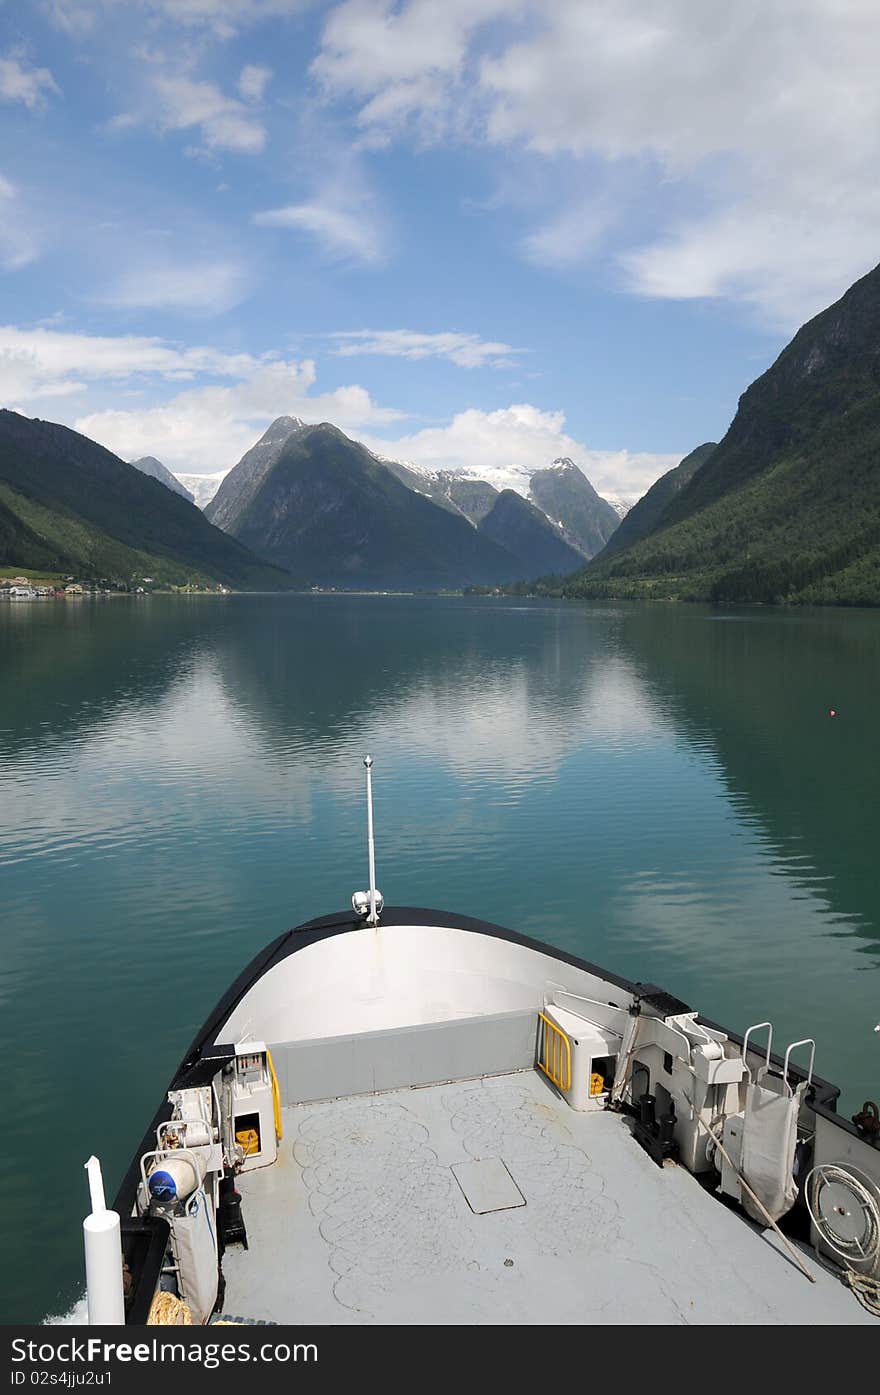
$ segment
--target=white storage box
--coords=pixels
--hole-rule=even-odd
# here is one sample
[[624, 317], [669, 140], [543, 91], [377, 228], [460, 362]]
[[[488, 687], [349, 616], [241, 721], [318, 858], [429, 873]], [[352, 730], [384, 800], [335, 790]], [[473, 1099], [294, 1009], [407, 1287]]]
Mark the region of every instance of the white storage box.
[[275, 1125], [275, 1102], [265, 1043], [260, 1041], [235, 1045], [235, 1071], [233, 1088], [234, 1131], [236, 1139], [246, 1149], [242, 1171], [248, 1171], [274, 1163], [277, 1156], [277, 1143]]
[[[571, 1107], [580, 1112], [604, 1108], [606, 1097], [612, 1086], [621, 1037], [613, 1032], [589, 1022], [574, 1012], [555, 1005], [547, 1005], [543, 1014], [567, 1040], [568, 1049], [552, 1049], [554, 1035], [544, 1022], [540, 1023], [538, 1064], [553, 1081]], [[547, 1062], [560, 1069], [546, 1070]]]

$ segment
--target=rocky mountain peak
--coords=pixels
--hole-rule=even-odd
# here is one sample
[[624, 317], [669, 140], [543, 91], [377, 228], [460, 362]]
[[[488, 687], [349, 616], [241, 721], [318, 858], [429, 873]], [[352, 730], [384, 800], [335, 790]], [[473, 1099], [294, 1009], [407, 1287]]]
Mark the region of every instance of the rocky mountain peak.
[[287, 415], [283, 415], [274, 420], [257, 444], [275, 444], [285, 441], [295, 431], [304, 427], [306, 423], [299, 418]]
[[583, 557], [590, 558], [602, 549], [619, 524], [619, 516], [613, 506], [600, 497], [588, 479], [569, 457], [557, 457], [547, 468], [533, 472], [530, 481], [529, 498], [556, 524], [560, 527], [567, 542], [579, 551]]
[[163, 463], [153, 456], [146, 456], [129, 462], [133, 468], [148, 476], [157, 480], [167, 488], [185, 498], [190, 502], [195, 502], [193, 494]]
[[272, 469], [291, 438], [314, 428], [310, 428], [299, 418], [285, 415], [275, 419], [259, 439], [225, 477], [213, 498], [205, 508], [205, 512], [210, 521], [222, 529], [228, 529], [231, 521], [257, 493], [263, 480]]

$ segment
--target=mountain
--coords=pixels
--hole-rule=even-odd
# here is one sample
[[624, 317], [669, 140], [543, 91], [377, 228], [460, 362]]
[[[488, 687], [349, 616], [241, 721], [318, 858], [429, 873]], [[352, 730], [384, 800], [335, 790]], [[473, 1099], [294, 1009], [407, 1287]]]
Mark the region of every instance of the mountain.
[[195, 502], [193, 495], [159, 460], [151, 456], [147, 456], [130, 462], [134, 468], [149, 476], [158, 480], [172, 491], [183, 496], [191, 503]]
[[[503, 489], [469, 469], [431, 469], [371, 453], [325, 422], [322, 432], [336, 431], [333, 448], [297, 417], [278, 418], [221, 483], [205, 511], [211, 521], [242, 540], [261, 555], [288, 566], [304, 566], [313, 583], [358, 586], [450, 586], [488, 584], [570, 572], [600, 548], [618, 524], [619, 516], [570, 460], [558, 460], [543, 472], [515, 466], [494, 472]], [[416, 560], [398, 509], [411, 507], [398, 492], [395, 496], [397, 513], [392, 533], [400, 556], [389, 551], [380, 561], [366, 537], [359, 543], [345, 516], [356, 508], [365, 471], [374, 484], [384, 476], [389, 474], [411, 494], [481, 534], [482, 544], [461, 542], [465, 534], [450, 535], [447, 522], [433, 545], [424, 537], [425, 558]], [[324, 459], [344, 457], [349, 469], [333, 476], [338, 494], [328, 517], [314, 516], [319, 478], [306, 479], [307, 463], [317, 443]], [[298, 442], [304, 446], [296, 479], [290, 478], [288, 447]], [[467, 571], [457, 576], [447, 561], [465, 547]], [[299, 515], [295, 520], [283, 496], [292, 489]], [[391, 520], [374, 513], [371, 525], [381, 533]], [[283, 479], [274, 472], [283, 454], [287, 459]], [[344, 487], [355, 487], [351, 499], [344, 499]], [[385, 479], [385, 509], [392, 506]], [[418, 530], [435, 514], [420, 516]], [[322, 549], [321, 531], [326, 525], [327, 539]]]
[[376, 455], [377, 461], [387, 469], [409, 489], [430, 499], [451, 514], [462, 514], [461, 509], [453, 501], [441, 483], [441, 477], [439, 473], [432, 472], [417, 466]]
[[624, 496], [602, 495], [615, 511], [620, 519], [625, 517], [638, 501], [640, 496]]
[[582, 563], [584, 555], [568, 544], [562, 534], [538, 508], [512, 489], [506, 489], [499, 493], [490, 511], [479, 524], [478, 532], [504, 548], [518, 560], [516, 576], [527, 580], [550, 574], [565, 575]]
[[262, 482], [276, 463], [289, 439], [307, 428], [299, 418], [283, 416], [276, 419], [259, 440], [225, 476], [210, 502], [205, 508], [206, 517], [218, 527], [228, 532], [235, 532], [230, 522], [242, 516], [256, 496]]
[[378, 460], [409, 488], [424, 495], [449, 512], [460, 514], [476, 526], [486, 516], [498, 495], [499, 490], [486, 481], [467, 473], [450, 470], [432, 472], [410, 464], [392, 460], [382, 456], [376, 456]]
[[222, 470], [213, 474], [201, 475], [186, 473], [176, 473], [175, 477], [191, 497], [198, 508], [204, 510], [215, 496], [220, 484], [229, 470]]
[[440, 471], [439, 478], [443, 494], [456, 509], [475, 526], [479, 525], [490, 511], [499, 496], [499, 491], [491, 484], [485, 480], [462, 476], [450, 471]]
[[475, 529], [468, 521], [409, 488], [371, 452], [328, 423], [310, 426], [288, 418], [274, 424], [225, 479], [205, 514], [266, 559], [289, 568], [312, 584], [365, 589], [456, 587], [515, 579], [521, 574], [518, 559]]
[[527, 466], [488, 466], [479, 472], [466, 468], [431, 471], [413, 463], [396, 461], [380, 456], [379, 460], [410, 488], [428, 497], [451, 512], [459, 512], [477, 526], [485, 518], [502, 490], [512, 490], [541, 510], [554, 526], [561, 527], [567, 541], [584, 557], [590, 558], [600, 550], [630, 506], [631, 501], [609, 501], [601, 498], [579, 468], [568, 458], [557, 458], [548, 468], [536, 471]]
[[247, 549], [209, 524], [191, 503], [86, 437], [63, 426], [4, 410], [0, 412], [0, 563], [128, 581], [146, 575], [168, 584], [220, 582], [243, 589], [285, 589], [294, 584], [289, 576], [258, 561]]
[[600, 496], [583, 473], [570, 458], [557, 458], [548, 468], [534, 472], [530, 478], [530, 498], [550, 520], [558, 524], [569, 544], [588, 560], [601, 550], [618, 527], [621, 519], [613, 506]]
[[698, 447], [682, 460], [678, 466], [664, 474], [628, 512], [608, 541], [599, 556], [604, 560], [630, 546], [653, 531], [666, 507], [674, 497], [690, 480], [698, 468], [703, 465], [716, 447], [716, 443], [706, 443]]
[[615, 556], [599, 559], [567, 584], [565, 594], [679, 597], [723, 601], [880, 605], [880, 266], [854, 284], [841, 299], [802, 327], [770, 368], [745, 391], [728, 433], [682, 488], [671, 497], [649, 533]]

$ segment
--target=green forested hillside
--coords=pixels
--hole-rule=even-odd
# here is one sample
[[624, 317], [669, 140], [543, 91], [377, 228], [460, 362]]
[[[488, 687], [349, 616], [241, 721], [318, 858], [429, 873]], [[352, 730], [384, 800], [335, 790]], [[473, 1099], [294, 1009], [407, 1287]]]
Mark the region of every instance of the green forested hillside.
[[286, 573], [259, 561], [247, 549], [211, 525], [194, 505], [129, 465], [89, 439], [62, 426], [0, 410], [0, 565], [11, 567], [51, 570], [122, 580], [144, 573], [169, 584], [221, 582], [246, 589], [282, 589], [294, 583]]
[[731, 429], [682, 489], [667, 502], [650, 533], [615, 555], [604, 554], [564, 584], [564, 595], [880, 605], [880, 267], [854, 285], [841, 300], [803, 327], [769, 370], [744, 393]]
[[179, 585], [189, 582], [207, 584], [214, 579], [206, 572], [180, 565], [122, 544], [76, 515], [60, 507], [48, 508], [0, 483], [0, 568], [68, 573], [83, 577], [106, 578], [124, 582], [149, 576], [162, 584]]
[[686, 456], [679, 465], [662, 476], [633, 507], [624, 517], [598, 556], [605, 560], [624, 550], [652, 532], [670, 502], [690, 481], [694, 474], [705, 462], [716, 447], [716, 443], [704, 443]]

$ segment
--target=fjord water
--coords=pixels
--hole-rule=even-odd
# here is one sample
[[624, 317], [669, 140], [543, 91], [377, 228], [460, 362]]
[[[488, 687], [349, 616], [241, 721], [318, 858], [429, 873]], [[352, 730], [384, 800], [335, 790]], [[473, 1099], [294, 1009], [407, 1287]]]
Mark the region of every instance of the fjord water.
[[846, 1114], [880, 1091], [880, 895], [876, 870], [880, 613], [709, 609], [704, 607], [314, 595], [299, 597], [178, 597], [0, 606], [0, 1043], [4, 1064], [4, 1263], [0, 1321], [30, 1321], [65, 1310], [81, 1290], [80, 1220], [87, 1207], [84, 1159], [99, 1153], [111, 1196], [186, 1046], [222, 991], [256, 951], [288, 926], [344, 907], [367, 880], [362, 754], [374, 754], [378, 882], [389, 903], [444, 908], [509, 925], [632, 978], [655, 981], [732, 1030], [772, 1017], [778, 1044], [815, 1035], [818, 1073], [844, 1084]]

